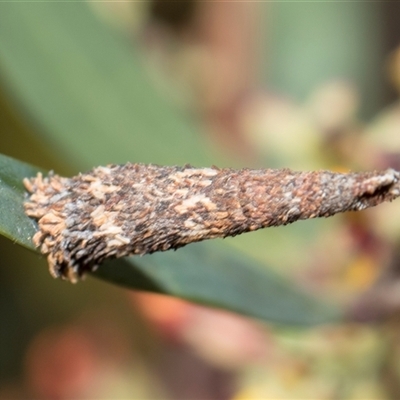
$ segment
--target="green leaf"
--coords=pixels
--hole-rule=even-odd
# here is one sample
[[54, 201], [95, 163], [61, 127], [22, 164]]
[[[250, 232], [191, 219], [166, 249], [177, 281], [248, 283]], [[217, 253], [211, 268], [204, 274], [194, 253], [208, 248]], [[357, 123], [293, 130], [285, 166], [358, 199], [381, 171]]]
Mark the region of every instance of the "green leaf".
[[29, 165], [12, 159], [0, 154], [0, 234], [30, 249], [34, 249], [31, 238], [36, 231], [36, 223], [26, 216], [23, 209], [24, 188], [21, 180], [25, 177], [36, 175], [39, 170]]
[[303, 326], [309, 326], [331, 322], [338, 322], [341, 317], [339, 312], [333, 308], [295, 288], [293, 284], [274, 273], [266, 269], [264, 265], [232, 249], [229, 253], [225, 247], [214, 246], [212, 242], [204, 242], [190, 245], [182, 249], [138, 257], [130, 257], [124, 263], [108, 262], [101, 266], [95, 275], [107, 280], [132, 288], [148, 290], [175, 296], [202, 304], [226, 309], [273, 323]]
[[[141, 60], [135, 48], [97, 20], [86, 3], [59, 3], [4, 3], [0, 4], [0, 36], [8, 40], [0, 40], [0, 82], [16, 105], [28, 114], [31, 125], [43, 139], [44, 144], [77, 171], [108, 163], [149, 162], [164, 164], [181, 164], [190, 163], [201, 166], [213, 164], [224, 165], [222, 158], [215, 159], [200, 138], [195, 127], [177, 113], [153, 87], [141, 65]], [[135, 289], [165, 293], [201, 303], [221, 307], [265, 320], [281, 323], [307, 325], [333, 321], [339, 316], [331, 308], [301, 292], [291, 283], [280, 278], [261, 264], [231, 248], [221, 240], [189, 246], [177, 251], [113, 261], [100, 267], [95, 276]], [[6, 217], [12, 204], [4, 202], [1, 231], [10, 238], [26, 246], [32, 246], [29, 240], [33, 232], [33, 223], [22, 214], [22, 192], [7, 183], [8, 196], [14, 196], [15, 212], [11, 218]], [[14, 182], [32, 174], [33, 170], [25, 170], [15, 160]], [[25, 229], [25, 234], [21, 235], [18, 229]]]
[[[234, 251], [214, 246], [210, 242], [191, 245], [183, 249], [141, 257], [134, 257], [124, 260], [116, 260], [105, 263], [93, 274], [101, 278], [136, 290], [147, 290], [172, 295], [204, 304], [223, 308], [268, 321], [284, 324], [310, 325], [332, 321], [339, 317], [337, 312], [294, 288], [293, 285], [274, 274], [263, 270], [262, 266], [253, 260]], [[33, 249], [31, 238], [36, 229], [34, 222], [25, 215], [23, 209], [24, 192], [22, 181], [23, 177], [36, 175], [38, 169], [0, 154], [0, 233], [20, 244]]]
[[78, 169], [88, 169], [95, 165], [133, 161], [146, 163], [210, 165], [214, 162], [211, 158], [195, 127], [177, 114], [168, 100], [155, 90], [141, 64], [141, 58], [131, 44], [108, 29], [96, 18], [86, 3], [57, 3], [27, 3], [0, 3], [0, 37], [8, 39], [0, 41], [0, 81], [6, 90], [29, 115], [31, 121], [39, 126], [38, 133], [46, 139], [47, 145]]

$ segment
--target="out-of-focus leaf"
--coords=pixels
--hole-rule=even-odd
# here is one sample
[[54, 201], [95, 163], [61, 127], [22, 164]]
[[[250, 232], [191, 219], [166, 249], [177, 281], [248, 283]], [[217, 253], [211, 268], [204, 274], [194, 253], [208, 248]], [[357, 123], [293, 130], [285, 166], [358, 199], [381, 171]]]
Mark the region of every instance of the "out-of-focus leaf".
[[49, 146], [72, 163], [79, 170], [109, 163], [124, 163], [128, 161], [151, 163], [204, 165], [213, 163], [193, 124], [179, 117], [171, 105], [155, 90], [141, 64], [141, 59], [132, 44], [118, 36], [96, 19], [86, 3], [0, 3], [0, 84], [17, 101], [19, 106], [29, 114], [31, 121], [39, 126], [38, 132], [46, 138]]
[[361, 107], [363, 116], [370, 118], [384, 103], [384, 81], [382, 70], [384, 32], [381, 28], [382, 20], [382, 4], [378, 2], [365, 3], [356, 1], [340, 2], [322, 0], [313, 2], [295, 1], [278, 1], [264, 5], [264, 11], [268, 16], [268, 28], [264, 30], [268, 36], [264, 42], [270, 44], [264, 56], [265, 64], [262, 69], [269, 88], [288, 94], [292, 97], [303, 100], [319, 85], [331, 80], [343, 78], [356, 84], [361, 93], [362, 102]]
[[[293, 285], [271, 273], [263, 271], [262, 267], [254, 261], [235, 252], [229, 252], [225, 249], [213, 246], [209, 243], [198, 243], [175, 252], [171, 251], [143, 257], [134, 257], [124, 260], [115, 260], [102, 265], [95, 275], [107, 280], [133, 289], [154, 291], [171, 295], [209, 305], [220, 307], [265, 320], [284, 324], [309, 325], [332, 321], [338, 318], [338, 313], [296, 289]], [[24, 213], [23, 208], [24, 190], [21, 182], [24, 177], [35, 175], [38, 169], [0, 154], [0, 233], [22, 245], [32, 249], [31, 238], [36, 229], [34, 223]]]
[[[0, 4], [0, 38], [8, 38], [0, 41], [0, 82], [17, 104], [29, 114], [32, 124], [51, 147], [77, 169], [88, 168], [99, 164], [131, 162], [152, 162], [162, 164], [180, 164], [189, 163], [205, 166], [214, 163], [221, 165], [220, 160], [212, 159], [190, 123], [177, 115], [172, 108], [155, 90], [149, 82], [140, 64], [140, 58], [134, 48], [98, 21], [85, 3], [59, 3], [6, 3]], [[96, 274], [104, 279], [137, 289], [151, 290], [233, 310], [269, 321], [307, 325], [334, 320], [334, 315], [328, 307], [302, 293], [291, 284], [282, 280], [272, 273], [265, 272], [265, 267], [226, 246], [220, 240], [188, 247], [179, 251], [115, 261], [102, 266]], [[20, 240], [17, 231], [13, 240]]]

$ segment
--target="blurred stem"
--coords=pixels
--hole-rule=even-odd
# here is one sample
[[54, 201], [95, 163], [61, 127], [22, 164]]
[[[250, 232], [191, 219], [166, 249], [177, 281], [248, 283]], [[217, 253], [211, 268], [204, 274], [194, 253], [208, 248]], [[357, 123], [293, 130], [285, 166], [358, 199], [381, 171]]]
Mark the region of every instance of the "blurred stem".
[[396, 314], [386, 321], [382, 334], [383, 338], [386, 338], [386, 346], [380, 373], [382, 383], [383, 387], [386, 392], [389, 399], [394, 400], [400, 399], [400, 383], [398, 353], [400, 342], [400, 314]]

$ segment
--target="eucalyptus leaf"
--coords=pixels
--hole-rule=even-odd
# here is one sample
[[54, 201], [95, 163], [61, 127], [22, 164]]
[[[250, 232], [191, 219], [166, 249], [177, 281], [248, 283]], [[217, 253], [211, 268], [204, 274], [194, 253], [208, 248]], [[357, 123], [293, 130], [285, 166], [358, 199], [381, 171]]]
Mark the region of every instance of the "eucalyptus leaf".
[[36, 231], [36, 225], [33, 220], [26, 216], [23, 209], [24, 189], [22, 182], [22, 178], [36, 175], [39, 169], [0, 154], [0, 234], [29, 249], [34, 249], [31, 238]]
[[200, 166], [209, 165], [217, 161], [212, 159], [195, 126], [176, 112], [166, 96], [157, 91], [150, 81], [137, 50], [125, 39], [119, 36], [97, 19], [87, 3], [37, 3], [4, 3], [0, 5], [0, 38], [7, 38], [0, 41], [0, 83], [19, 108], [28, 114], [32, 125], [37, 124], [37, 134], [46, 139], [46, 144], [75, 167], [75, 172], [110, 163], [140, 162], [179, 165], [189, 163]]
[[140, 289], [138, 282], [145, 286], [145, 290], [168, 294], [205, 305], [222, 308], [273, 323], [302, 326], [309, 326], [340, 321], [341, 316], [339, 311], [297, 289], [292, 283], [284, 279], [251, 258], [232, 249], [228, 250], [228, 246], [224, 247], [214, 246], [212, 242], [204, 242], [190, 245], [176, 251], [171, 251], [138, 257], [131, 257], [120, 263], [114, 261], [103, 264], [94, 275], [124, 286]]
[[[0, 40], [0, 82], [12, 102], [29, 116], [30, 125], [43, 140], [43, 144], [55, 152], [77, 172], [107, 163], [150, 162], [161, 164], [192, 164], [206, 166], [214, 163], [223, 166], [222, 158], [214, 159], [197, 132], [196, 127], [178, 114], [160, 93], [155, 90], [143, 68], [137, 49], [99, 21], [86, 3], [40, 3], [30, 4], [4, 3], [0, 5], [0, 36], [8, 40]], [[278, 323], [308, 325], [337, 320], [339, 314], [319, 301], [308, 296], [261, 264], [227, 246], [221, 240], [193, 245], [176, 251], [112, 261], [102, 265], [94, 275], [133, 289], [153, 291], [235, 311], [243, 314]], [[0, 178], [2, 191], [0, 229], [3, 234], [22, 245], [32, 248], [30, 239], [35, 229], [35, 224], [24, 215], [22, 207], [23, 195], [21, 182], [24, 176], [30, 176], [38, 170], [2, 157], [5, 168]]]
[[[113, 260], [102, 265], [93, 275], [112, 282], [137, 290], [147, 290], [171, 295], [204, 304], [223, 308], [268, 321], [284, 324], [309, 325], [334, 321], [340, 315], [331, 308], [308, 296], [297, 289], [290, 283], [270, 272], [264, 270], [262, 265], [236, 251], [214, 246], [210, 243], [198, 243], [179, 250], [139, 257], [131, 257], [125, 260]], [[35, 223], [25, 215], [23, 210], [24, 192], [22, 181], [24, 177], [36, 175], [39, 169], [0, 154], [0, 233], [18, 243], [33, 250], [31, 239], [36, 230]]]

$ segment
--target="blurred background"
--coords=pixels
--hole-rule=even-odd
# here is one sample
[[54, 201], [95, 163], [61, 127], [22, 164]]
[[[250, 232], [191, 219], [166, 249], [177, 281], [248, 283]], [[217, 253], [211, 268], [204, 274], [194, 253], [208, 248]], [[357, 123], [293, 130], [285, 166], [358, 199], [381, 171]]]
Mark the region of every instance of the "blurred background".
[[[28, 3], [18, 0], [0, 3], [0, 152], [68, 176], [100, 164], [130, 162], [204, 165], [346, 170], [400, 168], [400, 4], [396, 2], [267, 2], [142, 1]], [[51, 279], [43, 259], [0, 238], [0, 399], [269, 399], [400, 399], [400, 298], [399, 207], [390, 203], [358, 214], [346, 214], [327, 220], [305, 222], [228, 239], [229, 244], [272, 268], [318, 299], [328, 301], [344, 310], [347, 319], [341, 323], [305, 329], [274, 325], [162, 295], [130, 291], [90, 277], [83, 283], [74, 286]]]

